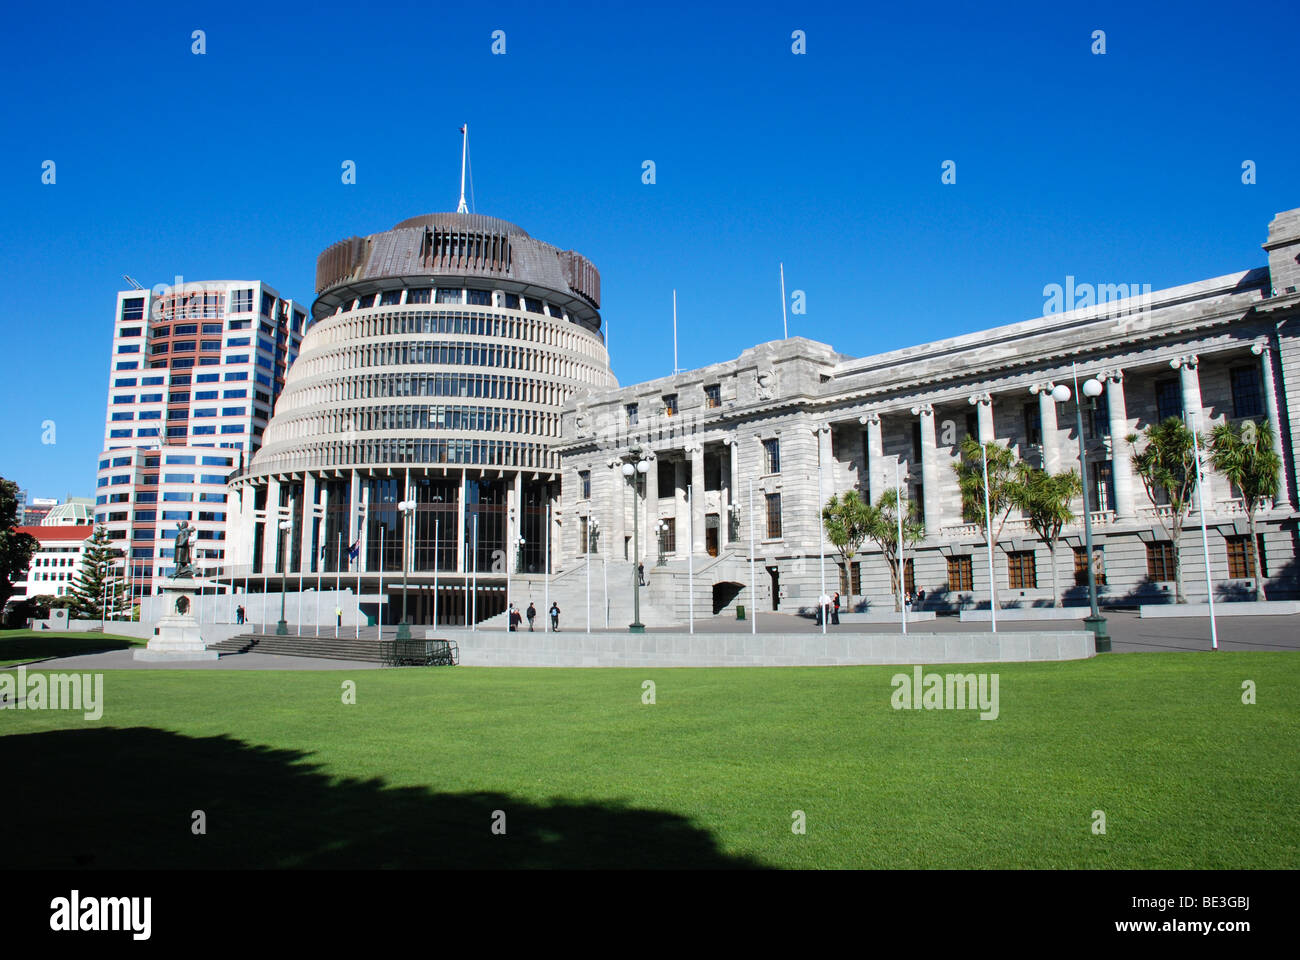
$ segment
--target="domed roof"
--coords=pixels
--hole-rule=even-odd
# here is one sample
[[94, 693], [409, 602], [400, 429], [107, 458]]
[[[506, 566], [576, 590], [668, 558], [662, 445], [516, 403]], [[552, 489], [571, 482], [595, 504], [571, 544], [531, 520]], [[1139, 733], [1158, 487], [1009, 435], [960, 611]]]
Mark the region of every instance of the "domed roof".
[[518, 226], [505, 220], [484, 215], [451, 213], [432, 213], [406, 219], [395, 225], [392, 230], [416, 227], [424, 227], [467, 232], [499, 233], [510, 236], [527, 238], [531, 235]]

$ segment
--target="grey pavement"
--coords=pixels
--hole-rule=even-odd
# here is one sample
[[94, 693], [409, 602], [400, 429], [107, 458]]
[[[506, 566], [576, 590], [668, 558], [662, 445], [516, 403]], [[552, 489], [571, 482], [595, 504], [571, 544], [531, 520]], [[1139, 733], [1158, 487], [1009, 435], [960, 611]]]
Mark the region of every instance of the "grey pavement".
[[[254, 653], [224, 654], [217, 660], [195, 661], [138, 661], [134, 659], [132, 649], [48, 659], [25, 665], [30, 669], [44, 669], [64, 671], [95, 672], [103, 670], [169, 670], [359, 670], [380, 669], [383, 665], [373, 662], [284, 656]], [[0, 669], [12, 671], [16, 667], [6, 667]]]

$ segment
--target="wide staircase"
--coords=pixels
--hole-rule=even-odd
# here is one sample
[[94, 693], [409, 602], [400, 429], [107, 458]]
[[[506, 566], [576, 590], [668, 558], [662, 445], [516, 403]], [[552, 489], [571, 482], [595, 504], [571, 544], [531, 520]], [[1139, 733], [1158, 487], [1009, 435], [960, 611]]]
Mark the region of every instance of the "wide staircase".
[[[343, 633], [337, 638], [323, 635], [318, 637], [309, 634], [302, 636], [247, 633], [235, 636], [207, 647], [223, 654], [252, 653], [371, 662], [383, 662], [380, 644], [376, 638], [376, 627], [363, 628], [361, 638], [357, 639], [354, 633]], [[397, 630], [395, 626], [383, 630], [383, 640], [394, 640]], [[423, 639], [425, 628], [411, 630], [413, 637]]]
[[[603, 563], [597, 557], [590, 567], [590, 591], [588, 595], [588, 558], [581, 558], [569, 568], [550, 577], [549, 590], [544, 576], [532, 574], [512, 577], [511, 600], [523, 615], [531, 602], [537, 609], [536, 630], [549, 629], [549, 603], [559, 603], [560, 613], [560, 630], [586, 630], [589, 594], [592, 630], [624, 630], [634, 619], [634, 563], [622, 561]], [[647, 585], [640, 588], [640, 621], [648, 627], [670, 627], [686, 624], [689, 614], [688, 565], [686, 560], [673, 560], [664, 565], [645, 564]], [[701, 619], [713, 616], [713, 581], [733, 573], [734, 557], [696, 558], [694, 566], [695, 617]], [[506, 612], [479, 622], [479, 629], [506, 629], [508, 618]], [[606, 574], [608, 582], [608, 612], [606, 597]], [[520, 628], [527, 631], [526, 616]]]

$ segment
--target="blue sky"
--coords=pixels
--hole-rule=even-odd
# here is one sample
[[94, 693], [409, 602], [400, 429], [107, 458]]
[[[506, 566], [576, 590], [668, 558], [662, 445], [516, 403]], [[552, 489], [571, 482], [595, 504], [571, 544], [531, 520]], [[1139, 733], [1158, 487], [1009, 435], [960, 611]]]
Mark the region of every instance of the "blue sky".
[[[1293, 3], [1219, 4], [972, 5], [734, 4], [281, 5], [224, 3], [14, 7], [0, 41], [6, 150], [0, 151], [0, 268], [7, 296], [0, 473], [38, 496], [91, 495], [102, 438], [114, 299], [126, 272], [148, 287], [173, 279], [261, 279], [310, 304], [316, 254], [337, 239], [387, 229], [406, 217], [456, 207], [461, 123], [470, 123], [476, 211], [509, 219], [543, 240], [587, 254], [600, 271], [615, 374], [624, 385], [672, 372], [671, 289], [679, 291], [679, 365], [686, 369], [730, 358], [750, 344], [782, 336], [778, 262], [784, 261], [788, 291], [804, 290], [808, 313], [790, 317], [790, 330], [859, 356], [1040, 315], [1048, 283], [1151, 283], [1153, 290], [1260, 265], [1272, 213], [1300, 206], [1293, 43], [1300, 20]], [[342, 161], [356, 161], [357, 184], [341, 184]], [[57, 162], [57, 183], [41, 184], [42, 161]], [[1241, 184], [1242, 161], [1256, 162], [1258, 183]], [[506, 31], [506, 55], [491, 54], [491, 33]], [[806, 31], [807, 54], [791, 53], [793, 30]], [[943, 161], [956, 161], [957, 183], [940, 183]], [[207, 53], [191, 54], [193, 30], [205, 30]], [[1106, 31], [1106, 55], [1090, 53], [1095, 29]], [[642, 184], [642, 161], [656, 162], [656, 184]], [[56, 444], [41, 443], [44, 420], [56, 422]]]

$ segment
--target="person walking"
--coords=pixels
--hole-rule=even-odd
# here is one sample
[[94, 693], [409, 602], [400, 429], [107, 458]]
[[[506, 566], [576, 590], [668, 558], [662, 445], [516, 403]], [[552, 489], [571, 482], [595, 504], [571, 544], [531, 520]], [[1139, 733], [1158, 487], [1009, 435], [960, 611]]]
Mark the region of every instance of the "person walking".
[[509, 631], [513, 632], [517, 631], [518, 626], [520, 622], [520, 615], [513, 603], [511, 603], [508, 614]]
[[840, 592], [836, 592], [833, 597], [833, 607], [831, 623], [833, 625], [839, 625], [840, 623], [839, 615], [841, 603]]
[[342, 611], [340, 606], [336, 606], [336, 626], [341, 626], [341, 621]]
[[560, 613], [560, 609], [557, 602], [553, 602], [552, 606], [549, 611], [552, 623], [552, 628], [553, 632], [558, 632], [558, 621]]
[[646, 582], [643, 563], [638, 563], [637, 568], [639, 583], [640, 586], [647, 586]]
[[241, 605], [236, 608], [237, 622], [238, 626], [244, 624], [245, 614], [243, 606]]
[[529, 631], [534, 632], [534, 621], [537, 614], [534, 604], [531, 601], [526, 612], [527, 619], [529, 623]]

